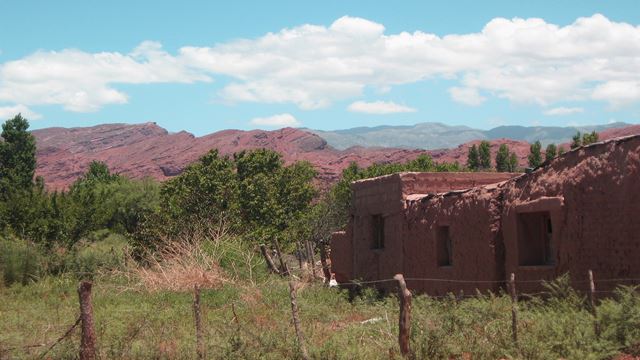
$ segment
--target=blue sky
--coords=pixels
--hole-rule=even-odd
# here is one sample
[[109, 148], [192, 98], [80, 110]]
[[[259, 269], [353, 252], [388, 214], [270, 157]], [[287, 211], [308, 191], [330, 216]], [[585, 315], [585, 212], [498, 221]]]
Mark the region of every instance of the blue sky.
[[277, 128], [288, 125], [328, 130], [360, 126], [403, 125], [432, 121], [483, 128], [505, 125], [586, 125], [619, 121], [640, 123], [640, 12], [635, 1], [535, 1], [524, 5], [514, 1], [381, 2], [363, 1], [257, 1], [251, 2], [169, 1], [1, 1], [3, 29], [0, 33], [0, 115], [6, 118], [18, 110], [31, 119], [32, 128], [83, 126], [114, 122], [136, 123], [154, 121], [171, 131], [186, 130], [200, 135], [223, 129]]

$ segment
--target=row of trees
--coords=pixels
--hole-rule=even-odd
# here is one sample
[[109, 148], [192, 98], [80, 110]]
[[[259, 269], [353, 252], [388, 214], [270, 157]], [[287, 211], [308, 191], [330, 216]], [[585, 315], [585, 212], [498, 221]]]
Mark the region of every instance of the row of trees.
[[[490, 143], [487, 141], [482, 141], [478, 146], [472, 145], [468, 153], [467, 167], [472, 171], [486, 171], [492, 168], [490, 149]], [[499, 172], [513, 172], [517, 171], [518, 161], [517, 155], [513, 152], [511, 152], [506, 144], [501, 144], [497, 152], [495, 159], [495, 169]]]
[[[479, 145], [472, 145], [469, 149], [467, 161], [467, 166], [470, 171], [487, 171], [492, 169], [490, 146], [489, 141], [481, 141]], [[563, 154], [565, 150], [563, 146], [558, 146], [552, 143], [547, 145], [544, 154], [544, 159], [543, 161], [542, 146], [541, 141], [535, 141], [530, 147], [529, 155], [527, 156], [528, 166], [534, 168], [540, 166], [545, 161], [549, 161], [554, 158]], [[518, 156], [513, 152], [511, 152], [506, 144], [501, 144], [497, 152], [495, 159], [495, 170], [499, 172], [515, 172], [518, 166]], [[598, 133], [594, 132], [582, 134], [579, 132], [572, 138], [571, 149], [591, 144], [598, 141]]]

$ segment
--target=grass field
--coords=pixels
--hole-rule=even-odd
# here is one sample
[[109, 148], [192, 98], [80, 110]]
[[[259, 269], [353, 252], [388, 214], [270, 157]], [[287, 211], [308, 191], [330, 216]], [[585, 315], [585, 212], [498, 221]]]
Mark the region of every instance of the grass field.
[[[511, 302], [506, 294], [489, 294], [456, 301], [455, 297], [438, 299], [418, 295], [413, 298], [411, 347], [417, 359], [494, 359], [507, 358], [530, 359], [611, 359], [622, 353], [633, 354], [640, 342], [640, 297], [634, 288], [621, 288], [615, 297], [600, 302], [598, 313], [602, 334], [598, 339], [594, 332], [594, 320], [583, 297], [570, 290], [561, 279], [544, 299], [535, 298], [519, 302], [519, 344], [514, 344], [511, 335]], [[203, 324], [207, 359], [266, 359], [299, 358], [292, 320], [287, 279], [267, 274], [261, 259], [236, 247], [216, 257], [226, 279], [213, 287], [202, 291]], [[157, 282], [145, 285], [141, 271], [98, 271], [94, 277], [93, 304], [100, 359], [195, 359], [195, 330], [192, 305], [193, 293], [187, 290], [167, 289]], [[394, 295], [381, 297], [371, 289], [365, 289], [357, 296], [350, 298], [348, 291], [328, 288], [319, 283], [299, 283], [298, 304], [305, 341], [311, 357], [315, 359], [379, 359], [400, 358], [397, 342], [398, 301]], [[57, 275], [45, 275], [24, 285], [18, 283], [0, 288], [0, 359], [36, 359], [75, 322], [79, 312], [77, 290], [78, 276], [70, 272]], [[79, 328], [54, 347], [46, 356], [56, 360], [77, 358], [79, 343]], [[220, 247], [210, 246], [208, 251], [221, 251]], [[163, 271], [177, 271], [168, 266]]]

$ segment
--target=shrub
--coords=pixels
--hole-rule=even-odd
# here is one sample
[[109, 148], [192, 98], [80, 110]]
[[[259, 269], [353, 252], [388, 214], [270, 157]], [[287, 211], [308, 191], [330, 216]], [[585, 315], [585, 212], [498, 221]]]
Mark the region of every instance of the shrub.
[[16, 238], [6, 239], [0, 238], [0, 272], [2, 275], [2, 281], [6, 287], [16, 283], [24, 285], [39, 278], [42, 272], [42, 267], [43, 258], [38, 248], [35, 244]]

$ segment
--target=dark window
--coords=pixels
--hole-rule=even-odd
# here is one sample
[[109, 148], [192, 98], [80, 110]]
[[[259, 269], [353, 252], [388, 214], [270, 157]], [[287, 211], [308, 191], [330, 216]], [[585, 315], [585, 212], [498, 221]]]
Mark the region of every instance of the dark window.
[[372, 249], [384, 249], [384, 233], [385, 232], [384, 225], [384, 219], [382, 215], [373, 215], [372, 218]]
[[439, 226], [436, 231], [437, 260], [438, 266], [452, 266], [452, 243], [450, 235], [449, 226]]
[[552, 265], [556, 262], [553, 253], [552, 239], [553, 231], [551, 218], [548, 212], [536, 212], [532, 213], [524, 213], [518, 214], [518, 249], [519, 265]]

